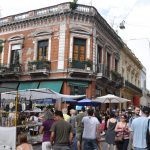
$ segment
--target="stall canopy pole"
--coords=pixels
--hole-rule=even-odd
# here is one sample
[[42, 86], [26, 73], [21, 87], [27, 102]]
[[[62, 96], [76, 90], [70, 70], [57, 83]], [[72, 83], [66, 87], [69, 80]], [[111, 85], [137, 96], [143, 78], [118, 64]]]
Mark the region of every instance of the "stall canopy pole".
[[17, 120], [18, 108], [18, 104], [19, 94], [18, 89], [16, 94], [16, 98], [15, 111], [16, 109], [15, 116], [15, 126], [17, 126]]

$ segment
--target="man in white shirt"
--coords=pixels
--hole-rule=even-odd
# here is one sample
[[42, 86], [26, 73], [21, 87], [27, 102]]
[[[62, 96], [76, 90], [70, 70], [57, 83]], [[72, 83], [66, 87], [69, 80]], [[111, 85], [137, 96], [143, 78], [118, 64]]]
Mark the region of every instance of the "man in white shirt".
[[98, 128], [99, 122], [97, 118], [93, 116], [94, 112], [92, 109], [90, 109], [87, 111], [88, 115], [88, 116], [83, 117], [82, 122], [84, 126], [83, 134], [82, 137], [84, 141], [84, 145], [83, 150], [98, 150], [98, 147], [96, 139], [96, 135]]
[[[146, 134], [148, 126], [148, 120], [149, 108], [147, 107], [143, 107], [142, 109], [142, 113], [141, 117], [136, 118], [132, 121], [131, 128], [132, 132], [133, 130], [133, 142], [134, 150], [148, 150], [146, 140]], [[150, 130], [150, 124], [149, 126], [149, 132]]]

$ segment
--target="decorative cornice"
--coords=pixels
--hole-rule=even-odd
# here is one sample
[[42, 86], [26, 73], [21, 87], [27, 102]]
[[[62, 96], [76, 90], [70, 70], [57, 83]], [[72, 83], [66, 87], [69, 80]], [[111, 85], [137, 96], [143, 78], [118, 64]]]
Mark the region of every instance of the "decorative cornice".
[[38, 26], [38, 27], [42, 25], [47, 25], [51, 23], [61, 21], [61, 16], [69, 16], [70, 18], [74, 17], [78, 18], [79, 21], [81, 21], [85, 20], [89, 22], [98, 24], [98, 25], [102, 32], [108, 36], [109, 36], [110, 40], [116, 42], [116, 43], [118, 46], [122, 46], [122, 41], [120, 38], [110, 26], [106, 21], [98, 12], [93, 6], [90, 6], [78, 4], [78, 6], [75, 10], [71, 10], [70, 7], [70, 3], [62, 3], [57, 5], [35, 10], [31, 10], [31, 11], [15, 15], [6, 17], [0, 19], [0, 32], [15, 31], [21, 29], [25, 29], [25, 28]]

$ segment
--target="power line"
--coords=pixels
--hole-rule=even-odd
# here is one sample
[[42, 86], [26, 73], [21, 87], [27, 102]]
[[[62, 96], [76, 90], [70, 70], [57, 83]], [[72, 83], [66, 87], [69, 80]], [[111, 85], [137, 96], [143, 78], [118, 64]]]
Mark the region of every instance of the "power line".
[[137, 4], [138, 0], [136, 0], [132, 7], [130, 9], [127, 14], [122, 20], [125, 20], [133, 10], [134, 8]]

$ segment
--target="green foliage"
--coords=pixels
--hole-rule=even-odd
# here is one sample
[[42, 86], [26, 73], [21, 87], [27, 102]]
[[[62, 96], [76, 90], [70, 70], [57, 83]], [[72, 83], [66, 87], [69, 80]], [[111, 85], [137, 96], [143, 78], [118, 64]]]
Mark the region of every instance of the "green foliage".
[[85, 63], [87, 66], [88, 67], [92, 67], [92, 60], [88, 59], [89, 60], [85, 61]]
[[73, 10], [74, 10], [78, 7], [77, 2], [79, 0], [73, 0], [73, 2], [70, 2], [70, 9]]

